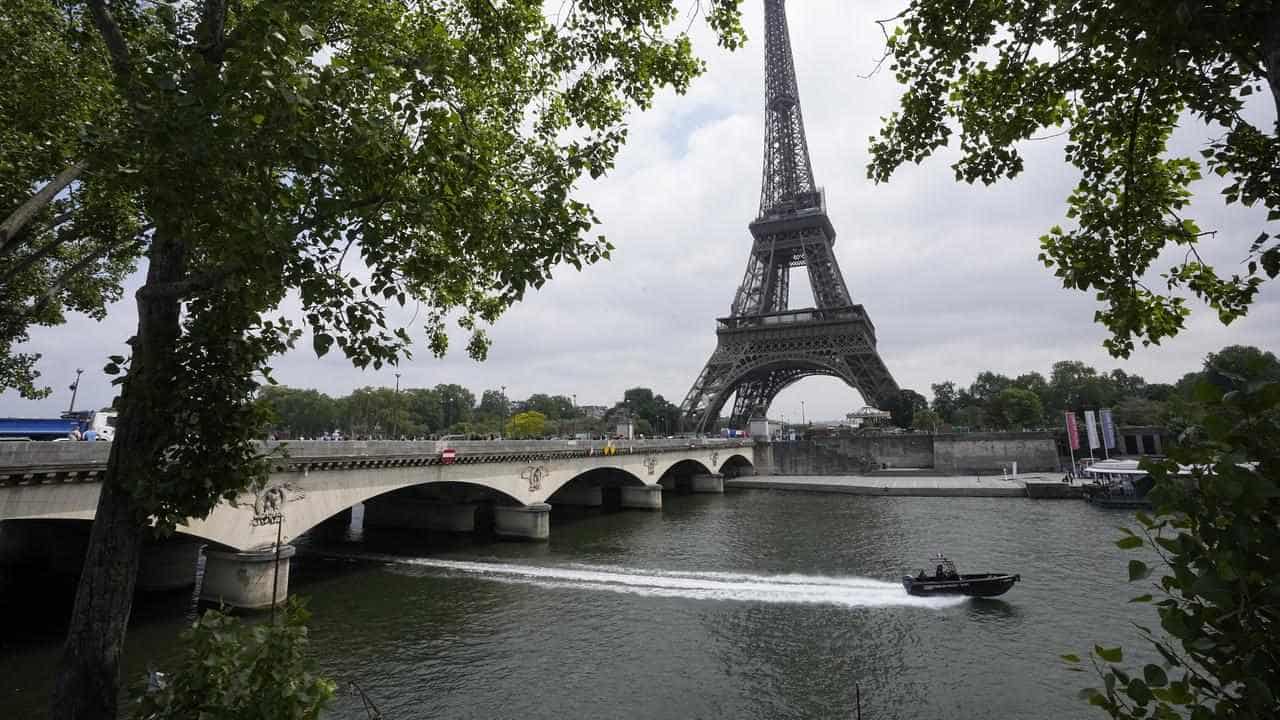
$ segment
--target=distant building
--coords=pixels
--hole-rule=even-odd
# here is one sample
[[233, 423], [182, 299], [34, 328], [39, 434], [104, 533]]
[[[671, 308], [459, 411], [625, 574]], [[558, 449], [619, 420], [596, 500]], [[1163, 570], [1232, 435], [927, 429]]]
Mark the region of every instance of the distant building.
[[855, 412], [846, 414], [846, 418], [851, 427], [858, 428], [880, 427], [890, 423], [891, 416], [890, 412], [868, 406], [864, 406], [863, 408]]
[[631, 418], [624, 414], [616, 419], [616, 435], [624, 439], [630, 440], [634, 438], [634, 424]]
[[583, 405], [578, 406], [578, 410], [583, 416], [595, 419], [603, 419], [608, 409], [608, 407], [600, 405]]

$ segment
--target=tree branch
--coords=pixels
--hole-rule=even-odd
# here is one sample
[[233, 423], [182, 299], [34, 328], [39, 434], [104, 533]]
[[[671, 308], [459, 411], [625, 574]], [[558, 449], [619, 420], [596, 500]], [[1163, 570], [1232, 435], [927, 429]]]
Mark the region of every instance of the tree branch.
[[82, 160], [65, 169], [13, 212], [0, 226], [0, 257], [13, 252], [19, 243], [15, 239], [23, 229], [37, 213], [45, 207], [68, 185], [79, 177], [87, 167], [87, 162]]
[[220, 286], [238, 269], [228, 266], [223, 266], [213, 270], [178, 281], [143, 285], [137, 292], [137, 297], [148, 299], [173, 298], [185, 298], [201, 290], [212, 289]]
[[[114, 249], [121, 247], [122, 243], [106, 243], [96, 251], [86, 256], [62, 273], [56, 281], [50, 285], [43, 295], [25, 314], [33, 317], [44, 311], [73, 278], [85, 271], [89, 266], [103, 258]], [[125, 247], [135, 246], [140, 248], [143, 244], [143, 239], [134, 237]]]
[[121, 29], [106, 6], [105, 0], [89, 0], [89, 6], [95, 23], [106, 44], [112, 60], [113, 67], [120, 78], [128, 78], [131, 73], [131, 59], [129, 50]]
[[61, 238], [56, 237], [38, 250], [18, 260], [13, 267], [0, 271], [0, 287], [4, 286], [39, 261], [49, 256], [59, 247], [72, 240], [81, 238], [76, 233], [67, 233]]

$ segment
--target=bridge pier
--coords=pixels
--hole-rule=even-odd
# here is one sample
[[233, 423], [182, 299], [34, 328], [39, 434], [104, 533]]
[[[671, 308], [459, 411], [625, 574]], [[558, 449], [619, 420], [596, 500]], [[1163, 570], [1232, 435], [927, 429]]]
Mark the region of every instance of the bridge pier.
[[752, 464], [754, 468], [754, 474], [758, 476], [773, 475], [774, 457], [772, 443], [767, 441], [756, 441], [753, 446], [753, 451]]
[[494, 506], [494, 533], [500, 537], [518, 539], [543, 541], [549, 539], [551, 506], [545, 503], [538, 503], [528, 506]]
[[620, 507], [625, 508], [652, 510], [662, 510], [662, 489], [660, 485], [647, 486], [633, 486], [629, 485], [621, 487]]
[[282, 545], [279, 554], [280, 561], [277, 575], [275, 548], [244, 552], [205, 550], [206, 564], [200, 595], [202, 601], [230, 606], [234, 608], [255, 610], [271, 607], [273, 586], [278, 588], [274, 599], [278, 603], [287, 598], [290, 558], [297, 552], [292, 545]]
[[691, 477], [691, 491], [694, 493], [707, 494], [724, 494], [724, 475], [720, 473], [712, 473], [710, 474], [696, 474]]

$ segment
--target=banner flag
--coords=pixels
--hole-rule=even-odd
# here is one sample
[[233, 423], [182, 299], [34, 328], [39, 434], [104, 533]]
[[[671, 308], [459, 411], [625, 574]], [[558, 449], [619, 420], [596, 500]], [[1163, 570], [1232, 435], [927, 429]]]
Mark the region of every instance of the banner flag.
[[1100, 447], [1097, 431], [1095, 412], [1092, 410], [1085, 410], [1085, 417], [1086, 429], [1090, 449], [1093, 450]]
[[1081, 448], [1080, 441], [1076, 419], [1075, 412], [1065, 412], [1066, 423], [1069, 446], [1073, 451]]
[[1102, 409], [1100, 412], [1100, 418], [1102, 426], [1102, 437], [1105, 449], [1113, 449], [1116, 447], [1116, 441], [1115, 428], [1111, 409]]

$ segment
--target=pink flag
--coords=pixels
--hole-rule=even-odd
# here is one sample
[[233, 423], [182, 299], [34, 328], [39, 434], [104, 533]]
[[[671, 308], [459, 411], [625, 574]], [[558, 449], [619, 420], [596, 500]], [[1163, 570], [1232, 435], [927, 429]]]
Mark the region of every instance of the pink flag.
[[1066, 417], [1067, 431], [1069, 441], [1069, 445], [1072, 450], [1080, 449], [1080, 439], [1075, 414], [1074, 412], [1065, 412]]

